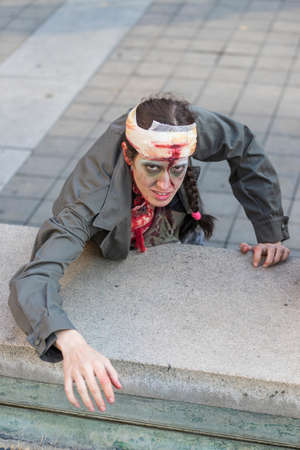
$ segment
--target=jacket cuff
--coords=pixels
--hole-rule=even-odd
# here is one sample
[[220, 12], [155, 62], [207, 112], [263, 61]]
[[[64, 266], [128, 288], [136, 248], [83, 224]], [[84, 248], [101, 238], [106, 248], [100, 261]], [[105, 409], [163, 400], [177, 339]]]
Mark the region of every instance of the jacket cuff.
[[275, 218], [261, 222], [252, 222], [255, 232], [258, 243], [273, 243], [289, 239], [289, 235], [288, 226], [289, 216], [281, 216], [283, 217]]
[[40, 322], [38, 327], [32, 333], [27, 336], [27, 341], [35, 348], [39, 355], [42, 360], [50, 362], [58, 362], [63, 359], [60, 350], [55, 347], [54, 344], [56, 341], [57, 337], [55, 333], [57, 331], [69, 329], [75, 329], [74, 325], [71, 322], [66, 315], [59, 315], [54, 318], [47, 315], [45, 315]]

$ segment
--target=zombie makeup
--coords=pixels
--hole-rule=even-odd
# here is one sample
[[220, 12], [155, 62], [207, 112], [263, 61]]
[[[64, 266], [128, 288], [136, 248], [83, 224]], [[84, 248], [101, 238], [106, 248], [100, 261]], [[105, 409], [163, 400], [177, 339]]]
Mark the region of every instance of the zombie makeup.
[[180, 187], [183, 181], [188, 165], [188, 158], [181, 158], [173, 160], [165, 159], [156, 160], [143, 158], [143, 155], [138, 154], [135, 159], [131, 167], [136, 185], [147, 202], [154, 206], [166, 206], [172, 199]]

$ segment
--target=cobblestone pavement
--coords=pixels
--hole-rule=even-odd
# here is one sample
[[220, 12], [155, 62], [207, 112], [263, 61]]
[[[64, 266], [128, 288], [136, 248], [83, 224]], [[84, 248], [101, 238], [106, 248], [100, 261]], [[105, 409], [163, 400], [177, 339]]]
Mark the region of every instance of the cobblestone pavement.
[[[300, 256], [300, 6], [299, 0], [160, 0], [150, 2], [135, 24], [125, 33], [64, 109], [52, 127], [45, 132], [42, 140], [33, 148], [23, 148], [22, 143], [10, 147], [0, 141], [0, 150], [11, 151], [20, 149], [27, 152], [25, 160], [20, 162], [9, 180], [0, 191], [0, 222], [38, 226], [51, 215], [51, 206], [66, 178], [81, 157], [112, 120], [132, 106], [144, 96], [161, 91], [170, 91], [184, 96], [194, 104], [227, 114], [248, 125], [265, 147], [280, 177], [285, 213], [290, 216], [290, 230], [291, 238], [288, 242], [295, 256]], [[200, 186], [207, 211], [218, 217], [215, 236], [209, 245], [234, 248], [242, 241], [255, 242], [253, 230], [241, 207], [232, 195], [228, 181], [227, 163], [203, 164]], [[62, 0], [2, 0], [0, 4], [0, 82], [1, 78], [1, 66], [28, 42], [31, 36], [67, 2]], [[118, 1], [113, 1], [118, 17]], [[5, 172], [5, 163], [0, 169]], [[34, 64], [35, 53], [31, 55]]]

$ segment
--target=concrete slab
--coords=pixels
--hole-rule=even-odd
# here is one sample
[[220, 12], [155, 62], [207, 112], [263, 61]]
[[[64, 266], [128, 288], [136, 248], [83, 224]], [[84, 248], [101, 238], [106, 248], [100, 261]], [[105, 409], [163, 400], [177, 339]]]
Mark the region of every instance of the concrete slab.
[[[151, 248], [143, 255], [132, 252], [126, 261], [114, 262], [102, 259], [94, 245], [90, 244], [79, 259], [69, 267], [62, 282], [66, 311], [90, 344], [110, 358], [120, 374], [125, 393], [149, 397], [183, 401], [300, 418], [300, 392], [299, 375], [300, 365], [299, 328], [300, 308], [299, 297], [300, 275], [300, 261], [296, 259], [270, 269], [253, 269], [249, 257], [230, 250], [174, 244]], [[0, 376], [11, 376], [40, 381], [62, 383], [62, 366], [45, 363], [39, 360], [12, 319], [7, 306], [8, 281], [20, 265], [28, 261], [36, 229], [25, 227], [1, 225], [0, 242], [2, 251], [0, 257], [1, 270], [0, 293], [1, 314], [0, 321]]]
[[69, 0], [60, 8], [15, 52], [0, 65], [0, 73], [1, 107], [0, 111], [1, 119], [0, 133], [2, 145], [35, 147], [54, 123], [73, 98], [82, 88], [97, 68], [105, 59], [113, 48], [142, 14], [151, 0], [129, 0], [122, 2], [115, 0], [110, 2], [95, 0]]

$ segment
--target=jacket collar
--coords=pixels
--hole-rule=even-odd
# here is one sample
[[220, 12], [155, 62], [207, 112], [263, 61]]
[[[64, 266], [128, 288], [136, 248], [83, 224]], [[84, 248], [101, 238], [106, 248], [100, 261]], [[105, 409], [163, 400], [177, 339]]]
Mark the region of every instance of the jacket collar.
[[124, 160], [122, 152], [120, 151], [117, 163], [113, 171], [107, 194], [104, 202], [98, 214], [94, 220], [92, 225], [110, 231], [126, 217], [131, 217], [132, 182], [132, 179], [130, 169]]

